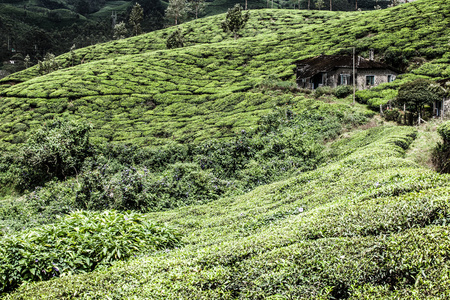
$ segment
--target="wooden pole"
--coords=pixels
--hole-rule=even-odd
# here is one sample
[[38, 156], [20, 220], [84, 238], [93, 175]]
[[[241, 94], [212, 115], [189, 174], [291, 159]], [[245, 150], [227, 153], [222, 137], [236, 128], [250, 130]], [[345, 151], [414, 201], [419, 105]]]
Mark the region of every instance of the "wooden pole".
[[355, 105], [356, 85], [355, 67], [355, 47], [353, 47], [353, 105]]

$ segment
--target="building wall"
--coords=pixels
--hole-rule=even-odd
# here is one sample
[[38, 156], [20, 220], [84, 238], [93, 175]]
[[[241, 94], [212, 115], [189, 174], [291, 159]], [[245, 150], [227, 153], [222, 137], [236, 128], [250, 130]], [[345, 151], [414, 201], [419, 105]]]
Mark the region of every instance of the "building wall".
[[[377, 86], [382, 83], [387, 83], [388, 81], [388, 75], [393, 75], [395, 80], [396, 74], [395, 72], [386, 69], [382, 70], [374, 70], [358, 69], [357, 72], [357, 89], [360, 90], [367, 89], [372, 87]], [[366, 85], [366, 76], [374, 76], [374, 86]]]
[[[356, 85], [358, 90], [367, 89], [379, 85], [379, 84], [388, 82], [388, 75], [392, 75], [394, 80], [397, 74], [394, 72], [386, 69], [378, 70], [357, 69], [356, 78]], [[329, 86], [333, 88], [337, 87], [340, 83], [340, 74], [346, 74], [350, 75], [350, 80], [349, 85], [351, 85], [353, 80], [352, 72], [352, 68], [338, 68], [338, 69], [328, 72], [326, 76], [325, 85]], [[300, 88], [306, 88], [313, 89], [313, 85], [311, 83], [312, 77], [300, 79], [296, 82]], [[374, 76], [374, 85], [372, 86], [366, 84], [366, 76]]]
[[444, 101], [444, 118], [450, 118], [450, 98], [448, 98], [448, 99]]

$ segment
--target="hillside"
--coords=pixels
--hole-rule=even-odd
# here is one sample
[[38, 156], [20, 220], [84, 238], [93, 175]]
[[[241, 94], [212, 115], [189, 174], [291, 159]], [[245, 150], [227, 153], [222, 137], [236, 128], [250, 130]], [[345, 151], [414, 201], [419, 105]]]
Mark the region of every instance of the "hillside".
[[[75, 50], [57, 57], [61, 69], [42, 75], [33, 67], [0, 80], [0, 145], [3, 151], [0, 161], [0, 293], [6, 299], [446, 299], [450, 297], [448, 262], [450, 256], [449, 229], [449, 178], [430, 169], [431, 152], [439, 138], [434, 120], [422, 127], [397, 126], [384, 121], [370, 108], [385, 100], [385, 90], [394, 95], [401, 84], [419, 77], [438, 79], [450, 76], [450, 3], [445, 0], [420, 0], [397, 7], [367, 12], [345, 12], [255, 9], [237, 41], [219, 28], [225, 14], [180, 24], [186, 42], [184, 48], [165, 49], [166, 38], [175, 28], [168, 28], [136, 37]], [[350, 53], [353, 46], [362, 57], [375, 48], [376, 58], [403, 69], [405, 73], [394, 82], [358, 96], [370, 105], [352, 104], [351, 96], [338, 99], [332, 91], [304, 91], [295, 87], [292, 61], [320, 54]]]
[[[347, 53], [354, 45], [361, 55], [366, 55], [369, 48], [375, 48], [376, 56], [397, 65], [416, 57], [422, 57], [422, 66], [413, 71], [416, 75], [447, 76], [450, 71], [448, 67], [449, 5], [443, 1], [429, 1], [427, 5], [420, 1], [387, 10], [349, 13], [314, 11], [299, 11], [263, 10], [253, 11], [249, 24], [241, 33], [242, 37], [236, 41], [220, 30], [221, 16], [196, 20], [179, 26], [184, 31], [187, 47], [165, 51], [165, 39], [173, 29], [171, 28], [124, 40], [89, 47], [59, 57], [60, 64], [67, 68], [39, 77], [35, 67], [2, 79], [1, 83], [15, 82], [15, 86], [2, 85], [0, 94], [2, 98], [0, 136], [2, 146], [8, 148], [23, 140], [27, 132], [41, 122], [61, 114], [89, 120], [94, 124], [94, 135], [101, 141], [127, 141], [141, 145], [161, 144], [173, 139], [178, 142], [206, 139], [213, 131], [215, 136], [230, 136], [235, 132], [255, 125], [255, 121], [279, 100], [268, 97], [252, 89], [270, 76], [293, 82], [293, 60], [324, 53]], [[234, 118], [235, 108], [246, 117]]]

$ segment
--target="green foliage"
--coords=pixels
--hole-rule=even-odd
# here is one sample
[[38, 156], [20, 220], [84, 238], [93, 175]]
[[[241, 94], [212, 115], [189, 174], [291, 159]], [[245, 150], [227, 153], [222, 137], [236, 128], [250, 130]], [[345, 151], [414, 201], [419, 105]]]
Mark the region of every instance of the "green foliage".
[[50, 73], [59, 69], [59, 65], [57, 61], [56, 60], [55, 55], [51, 53], [47, 53], [44, 58], [43, 61], [38, 61], [38, 71], [41, 75]]
[[[48, 220], [53, 220], [56, 215], [65, 214], [75, 209], [83, 209], [96, 210], [109, 209], [149, 211], [159, 211], [196, 204], [202, 204], [218, 199], [226, 194], [238, 194], [289, 176], [294, 172], [313, 170], [325, 160], [323, 141], [336, 138], [342, 130], [366, 123], [366, 117], [344, 106], [329, 105], [311, 102], [298, 114], [288, 108], [280, 108], [260, 120], [258, 129], [248, 132], [244, 130], [227, 141], [213, 139], [199, 144], [182, 146], [172, 145], [151, 149], [141, 149], [135, 146], [105, 145], [88, 150], [79, 167], [76, 178], [63, 182], [51, 182], [29, 194], [26, 202], [32, 215], [39, 215], [36, 220], [41, 222], [43, 215]], [[20, 220], [13, 228], [28, 225]]]
[[398, 108], [392, 108], [394, 109], [389, 109], [385, 111], [384, 112], [384, 118], [388, 121], [393, 121], [399, 123], [400, 125], [403, 117], [403, 115]]
[[42, 128], [34, 133], [23, 146], [18, 155], [18, 165], [20, 182], [19, 185], [23, 189], [40, 185], [54, 178], [61, 180], [78, 172], [85, 158], [90, 155], [91, 147], [89, 140], [89, 132], [91, 129], [91, 125], [87, 123], [78, 123], [73, 121], [57, 120], [45, 124]]
[[135, 3], [130, 13], [129, 19], [129, 23], [132, 28], [132, 35], [135, 36], [140, 35], [142, 32], [141, 23], [143, 19], [143, 9], [139, 3]]
[[[167, 38], [173, 29], [169, 28], [136, 37], [83, 48], [78, 42], [73, 69], [70, 52], [56, 59], [64, 69], [39, 77], [35, 66], [1, 80], [1, 106], [0, 143], [3, 149], [16, 149], [14, 142], [24, 142], [29, 131], [37, 128], [36, 122], [63, 114], [93, 123], [92, 142], [130, 142], [143, 147], [171, 142], [183, 143], [203, 141], [211, 137], [228, 138], [235, 132], [255, 126], [258, 119], [281, 100], [278, 94], [275, 99], [266, 96], [266, 90], [259, 93], [252, 89], [259, 86], [272, 73], [285, 91], [295, 86], [291, 62], [295, 60], [320, 54], [327, 48], [326, 54], [342, 53], [355, 46], [358, 53], [364, 53], [372, 47], [379, 56], [390, 47], [397, 47], [415, 64], [417, 55], [426, 61], [424, 49], [448, 48], [447, 3], [441, 0], [432, 0], [428, 6], [418, 2], [398, 6], [391, 9], [366, 12], [291, 11], [281, 10], [254, 10], [244, 29], [238, 33], [243, 37], [237, 41], [229, 41], [219, 25], [225, 15], [200, 19], [180, 25], [185, 40], [183, 48], [165, 51]], [[398, 88], [397, 82], [405, 82], [423, 76], [419, 74], [407, 74], [391, 83], [363, 92], [371, 95], [364, 98], [367, 103], [378, 111], [380, 104], [385, 104], [396, 97]], [[29, 127], [26, 131], [16, 132], [12, 129], [17, 121]], [[445, 64], [445, 52], [437, 56], [430, 64]], [[230, 117], [237, 113], [239, 122]], [[72, 40], [66, 51], [74, 44]], [[437, 16], [429, 20], [428, 15]], [[300, 99], [304, 94], [296, 94]]]
[[316, 0], [315, 3], [315, 7], [316, 7], [320, 10], [323, 8], [325, 3], [324, 4], [324, 0]]
[[200, 14], [204, 12], [206, 5], [206, 4], [205, 0], [191, 0], [187, 3], [191, 13], [194, 15], [195, 19], [197, 19], [199, 15]]
[[169, 0], [169, 4], [165, 12], [165, 17], [174, 20], [174, 24], [176, 25], [180, 22], [181, 23], [182, 18], [184, 18], [188, 11], [188, 7], [187, 2], [186, 0]]
[[127, 259], [134, 255], [141, 253], [175, 247], [181, 245], [181, 235], [174, 230], [148, 221], [141, 215], [134, 213], [121, 213], [114, 211], [107, 211], [99, 213], [78, 211], [70, 214], [54, 224], [34, 228], [15, 235], [4, 237], [0, 240], [0, 287], [2, 292], [13, 289], [24, 281], [40, 281], [72, 274], [90, 272], [96, 269], [111, 265], [114, 261]]
[[127, 27], [126, 29], [126, 24], [122, 21], [114, 26], [114, 31], [113, 38], [117, 40], [118, 39], [123, 39], [127, 36], [128, 32]]
[[124, 210], [129, 209], [144, 211], [159, 211], [182, 206], [205, 203], [218, 198], [225, 191], [225, 183], [208, 172], [203, 171], [196, 164], [176, 163], [171, 165], [162, 173], [151, 173], [145, 167], [139, 170], [133, 167], [124, 169], [114, 174], [109, 174], [108, 165], [104, 165], [92, 171], [85, 172], [78, 178], [80, 187], [75, 192], [75, 206], [92, 210], [109, 208]]
[[424, 79], [419, 78], [411, 82], [403, 84], [400, 88], [398, 92], [397, 101], [402, 105], [404, 104], [408, 110], [420, 113], [425, 105], [431, 105], [435, 101], [439, 101], [440, 97], [433, 91], [431, 86], [432, 82], [430, 80]]
[[334, 95], [338, 98], [344, 98], [353, 93], [353, 87], [349, 85], [339, 85], [334, 91]]
[[262, 81], [262, 82], [259, 86], [261, 89], [272, 90], [290, 91], [293, 92], [298, 91], [298, 88], [296, 83], [291, 81], [287, 81], [279, 80], [276, 76], [270, 75], [266, 79]]
[[314, 97], [317, 98], [318, 98], [324, 95], [332, 95], [333, 93], [333, 89], [331, 87], [327, 86], [323, 86], [314, 90]]
[[443, 139], [443, 143], [450, 146], [450, 122], [446, 122], [440, 125], [439, 126], [437, 130], [439, 134], [442, 138]]
[[[63, 298], [76, 292], [79, 297], [142, 298], [164, 298], [169, 299], [192, 298], [273, 298], [283, 295], [293, 298], [337, 298], [341, 297], [378, 299], [423, 297], [427, 298], [447, 296], [449, 283], [446, 274], [445, 261], [449, 252], [448, 231], [449, 200], [448, 177], [431, 172], [403, 158], [406, 151], [415, 138], [416, 130], [410, 127], [377, 127], [350, 133], [349, 137], [339, 139], [329, 146], [334, 158], [311, 172], [298, 172], [291, 178], [255, 189], [245, 194], [221, 199], [209, 204], [156, 213], [150, 216], [162, 222], [169, 222], [184, 228], [186, 247], [166, 253], [150, 254], [147, 258], [116, 265], [107, 271], [60, 278], [34, 285], [25, 284], [6, 299], [45, 297], [50, 298]], [[134, 288], [122, 289], [126, 283]]]
[[184, 38], [182, 32], [178, 29], [171, 33], [167, 39], [166, 45], [167, 49], [178, 48], [180, 48], [184, 46]]
[[244, 28], [250, 16], [249, 12], [247, 11], [243, 14], [242, 12], [243, 8], [238, 4], [236, 4], [233, 8], [229, 9], [225, 19], [226, 20], [221, 23], [221, 26], [224, 32], [232, 32], [234, 35], [234, 39], [236, 40], [238, 35], [237, 32]]

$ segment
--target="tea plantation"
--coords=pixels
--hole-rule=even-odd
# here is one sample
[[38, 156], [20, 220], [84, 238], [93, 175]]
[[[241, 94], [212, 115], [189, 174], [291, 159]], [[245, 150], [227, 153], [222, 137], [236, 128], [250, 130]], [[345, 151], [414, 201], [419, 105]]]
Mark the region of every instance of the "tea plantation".
[[[250, 19], [237, 40], [219, 28], [225, 14], [180, 24], [185, 40], [184, 48], [165, 49], [165, 40], [175, 28], [169, 28], [136, 37], [79, 49], [56, 58], [61, 69], [42, 75], [36, 66], [0, 80], [0, 195], [0, 298], [13, 299], [450, 299], [450, 202], [450, 176], [429, 169], [433, 148], [448, 156], [448, 122], [432, 121], [421, 127], [400, 126], [386, 122], [372, 110], [394, 98], [401, 84], [421, 77], [436, 80], [450, 76], [450, 2], [443, 0], [420, 0], [398, 7], [367, 12], [268, 10], [250, 10]], [[395, 82], [358, 93], [356, 105], [352, 105], [352, 98], [327, 89], [313, 92], [296, 88], [292, 61], [320, 54], [350, 53], [352, 46], [363, 56], [373, 47], [377, 56], [406, 72]]]

